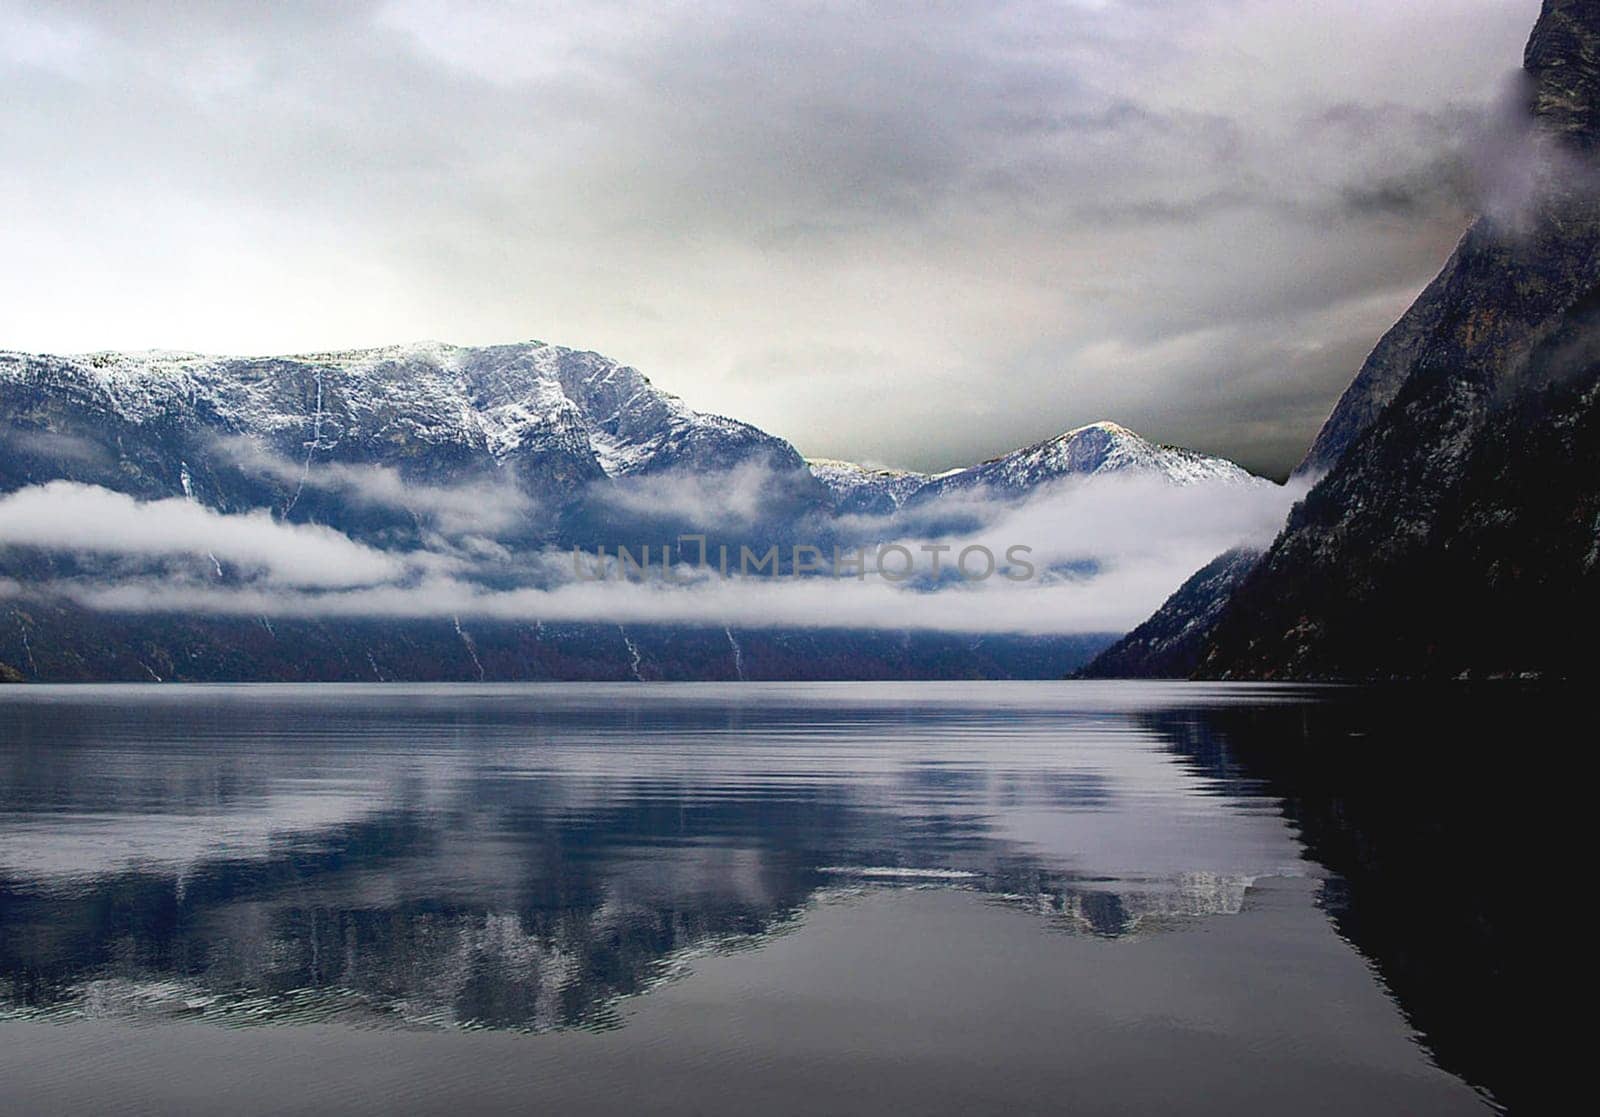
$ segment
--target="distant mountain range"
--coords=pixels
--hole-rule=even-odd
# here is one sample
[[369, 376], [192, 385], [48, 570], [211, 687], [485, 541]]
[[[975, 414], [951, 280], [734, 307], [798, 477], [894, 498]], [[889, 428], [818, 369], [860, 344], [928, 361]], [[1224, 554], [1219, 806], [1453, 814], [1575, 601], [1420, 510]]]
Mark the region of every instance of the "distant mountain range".
[[[903, 511], [928, 511], [949, 494], [980, 493], [991, 501], [1020, 500], [1062, 479], [1138, 475], [1174, 483], [1266, 484], [1230, 462], [1149, 442], [1113, 423], [1096, 423], [979, 465], [935, 476], [803, 458], [788, 442], [742, 422], [693, 410], [634, 369], [593, 353], [534, 342], [473, 349], [434, 343], [264, 359], [163, 352], [56, 356], [0, 352], [0, 493], [66, 494], [64, 483], [239, 516], [266, 509], [276, 524], [323, 526], [392, 556], [505, 555], [508, 563], [543, 550], [704, 535], [708, 545], [862, 542]], [[550, 623], [477, 618], [415, 619], [206, 616], [204, 611], [95, 609], [39, 590], [67, 579], [122, 577], [130, 562], [0, 538], [0, 650], [6, 673], [21, 678], [398, 678], [1051, 677], [1080, 664], [1115, 636], [1029, 637], [828, 627]], [[212, 554], [196, 555], [184, 575], [197, 585], [237, 586], [234, 567]]]
[[1297, 474], [1316, 483], [1269, 550], [1224, 555], [1180, 588], [1157, 614], [1083, 670], [1089, 676], [1335, 679], [1588, 676], [1598, 660], [1591, 643], [1600, 617], [1600, 5], [1588, 0], [1547, 0], [1526, 49], [1527, 98], [1515, 161], [1528, 190], [1516, 197], [1493, 198], [1430, 286], [1372, 353], [1324, 427]]
[[[1062, 477], [1144, 471], [1183, 484], [1204, 480], [1252, 483], [1253, 475], [1224, 459], [1150, 442], [1114, 422], [1097, 422], [977, 465], [934, 475], [821, 459], [807, 461], [786, 441], [742, 422], [691, 409], [632, 368], [594, 353], [531, 342], [475, 349], [433, 343], [289, 357], [232, 358], [183, 353], [100, 353], [67, 357], [0, 352], [0, 393], [7, 430], [0, 460], [0, 492], [60, 478], [109, 486], [148, 499], [182, 494], [220, 508], [271, 505], [286, 515], [327, 481], [316, 466], [395, 467], [414, 485], [508, 479], [544, 509], [570, 512], [595, 492], [587, 485], [674, 473], [713, 474], [753, 465], [775, 474], [793, 473], [790, 511], [892, 509], [940, 494], [979, 487], [1015, 495]], [[567, 522], [559, 514], [528, 518], [520, 530], [559, 536]], [[329, 505], [325, 522], [342, 528], [340, 507]], [[250, 439], [247, 450], [230, 439]]]

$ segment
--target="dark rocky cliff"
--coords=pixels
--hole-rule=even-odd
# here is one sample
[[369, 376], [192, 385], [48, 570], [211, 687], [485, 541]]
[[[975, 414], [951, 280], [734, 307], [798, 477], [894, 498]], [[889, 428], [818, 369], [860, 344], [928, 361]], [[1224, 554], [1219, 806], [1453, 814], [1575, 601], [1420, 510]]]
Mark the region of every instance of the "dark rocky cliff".
[[1426, 322], [1392, 401], [1355, 435], [1230, 602], [1197, 669], [1205, 676], [1347, 678], [1586, 673], [1598, 658], [1586, 645], [1600, 606], [1600, 206], [1593, 159], [1600, 132], [1600, 4], [1550, 0], [1528, 46], [1530, 143], [1536, 193], [1515, 210], [1480, 217], [1415, 313]]
[[[1586, 673], [1598, 658], [1586, 641], [1600, 615], [1600, 170], [1600, 5], [1588, 0], [1547, 0], [1526, 51], [1527, 94], [1514, 158], [1525, 189], [1516, 197], [1492, 199], [1437, 278], [1375, 350], [1326, 424], [1299, 472], [1323, 478], [1295, 510], [1278, 540], [1227, 596], [1199, 611], [1217, 618], [1191, 668], [1192, 645], [1171, 656], [1124, 663], [1121, 643], [1090, 670], [1159, 675], [1186, 672], [1209, 678], [1356, 679]], [[1169, 628], [1178, 617], [1157, 615], [1150, 623]]]

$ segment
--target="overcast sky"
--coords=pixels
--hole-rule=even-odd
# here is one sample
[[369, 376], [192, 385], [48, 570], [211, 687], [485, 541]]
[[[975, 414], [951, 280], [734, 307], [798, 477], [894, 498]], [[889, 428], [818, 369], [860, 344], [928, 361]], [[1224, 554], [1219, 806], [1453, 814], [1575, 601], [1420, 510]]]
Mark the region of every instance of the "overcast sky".
[[1101, 418], [1279, 472], [1295, 462], [1369, 348], [1443, 262], [1473, 208], [1473, 133], [1516, 69], [1538, 0], [1059, 0], [1055, 3], [507, 2], [467, 0], [118, 4], [0, 0], [0, 347], [44, 351], [164, 347], [235, 353], [289, 352], [433, 339], [469, 344], [540, 338], [625, 359], [694, 406], [743, 418], [790, 439], [805, 453], [936, 469], [971, 461]]

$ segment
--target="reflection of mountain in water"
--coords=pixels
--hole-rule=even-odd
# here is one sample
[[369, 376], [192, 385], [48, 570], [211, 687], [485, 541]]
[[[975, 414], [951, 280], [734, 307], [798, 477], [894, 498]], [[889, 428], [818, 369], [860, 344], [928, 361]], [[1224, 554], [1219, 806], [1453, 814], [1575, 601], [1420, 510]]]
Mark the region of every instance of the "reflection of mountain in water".
[[965, 888], [1039, 915], [1051, 928], [1100, 936], [1148, 935], [1248, 908], [1251, 883], [1265, 875], [1322, 873], [1321, 901], [1341, 934], [1371, 960], [1441, 1065], [1514, 1105], [1534, 1097], [1541, 1075], [1511, 1030], [1523, 1028], [1521, 957], [1508, 940], [1523, 903], [1516, 882], [1546, 851], [1517, 805], [1536, 801], [1498, 761], [1500, 748], [1572, 713], [1548, 695], [1381, 693], [1076, 684], [1059, 688], [907, 690], [716, 690], [251, 691], [31, 692], [5, 698], [6, 741], [0, 742], [0, 1015], [104, 1015], [527, 1029], [616, 1023], [615, 1001], [673, 976], [699, 952], [755, 945], [792, 927], [818, 897], [895, 887]]
[[606, 1024], [612, 1003], [671, 974], [687, 953], [748, 943], [784, 929], [819, 891], [928, 884], [973, 889], [1036, 912], [1063, 929], [1104, 936], [1141, 934], [1241, 908], [1248, 885], [1261, 874], [1301, 871], [1283, 824], [1261, 803], [1245, 809], [1119, 713], [898, 702], [774, 706], [722, 701], [650, 703], [623, 689], [565, 703], [539, 691], [404, 698], [379, 690], [327, 695], [210, 692], [189, 703], [142, 697], [125, 707], [94, 698], [10, 707], [19, 745], [1, 751], [0, 986], [13, 1012], [205, 1017], [524, 1028]]
[[272, 1020], [332, 1019], [367, 1024], [528, 1029], [613, 1023], [615, 1001], [670, 977], [697, 952], [747, 946], [786, 931], [818, 895], [905, 886], [971, 889], [1072, 933], [1136, 937], [1242, 911], [1259, 876], [1331, 871], [1320, 894], [1338, 930], [1373, 962], [1443, 1066], [1513, 1102], [1538, 1080], [1507, 1035], [1523, 981], [1508, 941], [1534, 832], [1497, 750], [1563, 714], [1549, 696], [1213, 690], [1074, 686], [996, 689], [929, 703], [917, 687], [870, 699], [784, 688], [737, 701], [725, 691], [381, 691], [74, 692], [6, 699], [0, 784], [0, 1013]]
[[[447, 815], [388, 812], [323, 833], [302, 834], [260, 858], [196, 863], [180, 876], [132, 871], [84, 882], [63, 895], [27, 882], [8, 885], [1, 950], [14, 1004], [45, 1011], [200, 1012], [246, 1019], [335, 1017], [376, 1022], [532, 1028], [593, 1021], [608, 1000], [647, 987], [673, 953], [724, 937], [764, 933], [802, 900], [811, 881], [774, 858], [672, 854], [655, 861], [656, 879], [623, 862], [614, 874], [594, 851], [610, 837], [660, 838], [658, 807], [621, 806], [600, 816], [567, 821], [541, 813], [537, 803], [507, 796], [494, 804], [497, 810], [522, 815], [529, 825], [498, 832], [487, 847], [476, 851]], [[754, 800], [710, 823], [755, 822], [762, 805]], [[692, 841], [700, 824], [669, 832]]]

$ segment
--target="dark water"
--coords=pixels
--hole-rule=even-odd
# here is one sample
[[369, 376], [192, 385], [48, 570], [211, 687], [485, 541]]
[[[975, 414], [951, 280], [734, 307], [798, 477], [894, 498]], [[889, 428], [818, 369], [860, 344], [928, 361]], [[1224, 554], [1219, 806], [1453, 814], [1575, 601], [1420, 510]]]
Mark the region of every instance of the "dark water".
[[1069, 684], [8, 688], [0, 698], [0, 1107], [20, 1112], [681, 1112], [1474, 1113], [1527, 1102], [1537, 1081], [1516, 1003], [1519, 845], [1492, 824], [1517, 794], [1499, 758], [1508, 732], [1535, 733], [1550, 704], [1516, 695], [1077, 683]]

